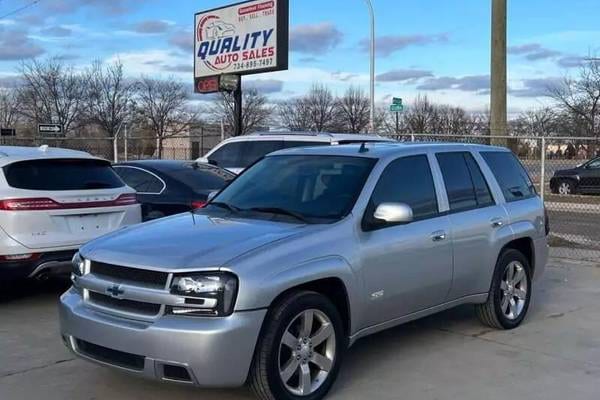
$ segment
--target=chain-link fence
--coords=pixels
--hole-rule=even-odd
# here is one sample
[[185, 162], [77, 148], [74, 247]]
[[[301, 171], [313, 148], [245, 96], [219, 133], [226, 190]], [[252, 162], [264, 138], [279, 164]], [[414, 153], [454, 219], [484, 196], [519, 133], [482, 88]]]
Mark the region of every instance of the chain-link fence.
[[[600, 260], [600, 161], [589, 163], [597, 157], [600, 150], [600, 140], [587, 138], [559, 137], [546, 138], [536, 137], [503, 137], [417, 134], [396, 137], [401, 141], [452, 142], [487, 144], [498, 144], [509, 147], [520, 159], [526, 168], [544, 199], [550, 216], [552, 229], [550, 240], [554, 255], [583, 259]], [[223, 139], [219, 131], [201, 130], [198, 134], [165, 138], [161, 143], [159, 152], [159, 141], [154, 137], [139, 137], [132, 135], [126, 139], [96, 138], [1, 138], [1, 145], [39, 146], [45, 144], [52, 146], [81, 150], [109, 160], [115, 160], [115, 152], [117, 161], [159, 158], [169, 159], [192, 160], [202, 156], [219, 143]]]

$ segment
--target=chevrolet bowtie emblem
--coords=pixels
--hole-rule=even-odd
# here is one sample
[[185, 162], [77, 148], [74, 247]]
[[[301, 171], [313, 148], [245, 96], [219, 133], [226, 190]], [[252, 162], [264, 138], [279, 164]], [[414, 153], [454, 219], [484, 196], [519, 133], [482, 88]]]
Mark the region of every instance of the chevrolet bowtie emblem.
[[119, 298], [124, 295], [125, 291], [122, 289], [120, 285], [114, 285], [114, 286], [107, 288], [106, 291], [111, 297], [115, 298]]

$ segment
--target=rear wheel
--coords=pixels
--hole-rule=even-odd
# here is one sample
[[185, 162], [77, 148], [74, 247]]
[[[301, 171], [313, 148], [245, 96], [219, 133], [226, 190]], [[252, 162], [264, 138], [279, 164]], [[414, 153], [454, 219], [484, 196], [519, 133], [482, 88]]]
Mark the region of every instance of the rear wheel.
[[250, 374], [250, 385], [256, 396], [262, 400], [304, 399], [311, 400], [321, 399], [327, 394], [336, 378], [347, 343], [340, 314], [331, 301], [324, 296], [315, 292], [301, 291], [287, 296], [272, 309], [268, 316], [256, 350]]
[[486, 303], [476, 306], [477, 315], [481, 322], [496, 329], [513, 329], [517, 327], [523, 322], [528, 310], [532, 293], [531, 268], [527, 259], [521, 252], [513, 249], [508, 249], [503, 251], [498, 260], [495, 271], [490, 292]]

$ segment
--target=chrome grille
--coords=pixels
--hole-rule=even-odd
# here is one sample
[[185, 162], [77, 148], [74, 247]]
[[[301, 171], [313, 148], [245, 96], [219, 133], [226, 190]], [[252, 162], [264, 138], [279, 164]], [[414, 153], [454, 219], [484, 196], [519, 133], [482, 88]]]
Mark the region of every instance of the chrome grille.
[[106, 295], [94, 292], [89, 292], [88, 301], [94, 305], [109, 309], [132, 314], [142, 315], [148, 317], [153, 317], [159, 314], [161, 308], [161, 304], [155, 304], [116, 298]]
[[165, 289], [168, 278], [168, 273], [118, 266], [99, 262], [91, 261], [90, 270], [91, 273], [101, 278], [114, 281], [121, 283], [127, 283], [152, 288]]

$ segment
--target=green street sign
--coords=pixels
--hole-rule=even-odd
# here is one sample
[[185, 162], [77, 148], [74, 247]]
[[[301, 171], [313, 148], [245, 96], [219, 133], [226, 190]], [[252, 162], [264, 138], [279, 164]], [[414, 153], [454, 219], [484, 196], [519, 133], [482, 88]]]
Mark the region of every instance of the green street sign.
[[393, 112], [403, 112], [404, 108], [405, 107], [401, 104], [394, 104], [390, 106], [390, 111]]
[[402, 105], [403, 103], [403, 99], [401, 98], [394, 97], [392, 101], [392, 104], [395, 105]]

